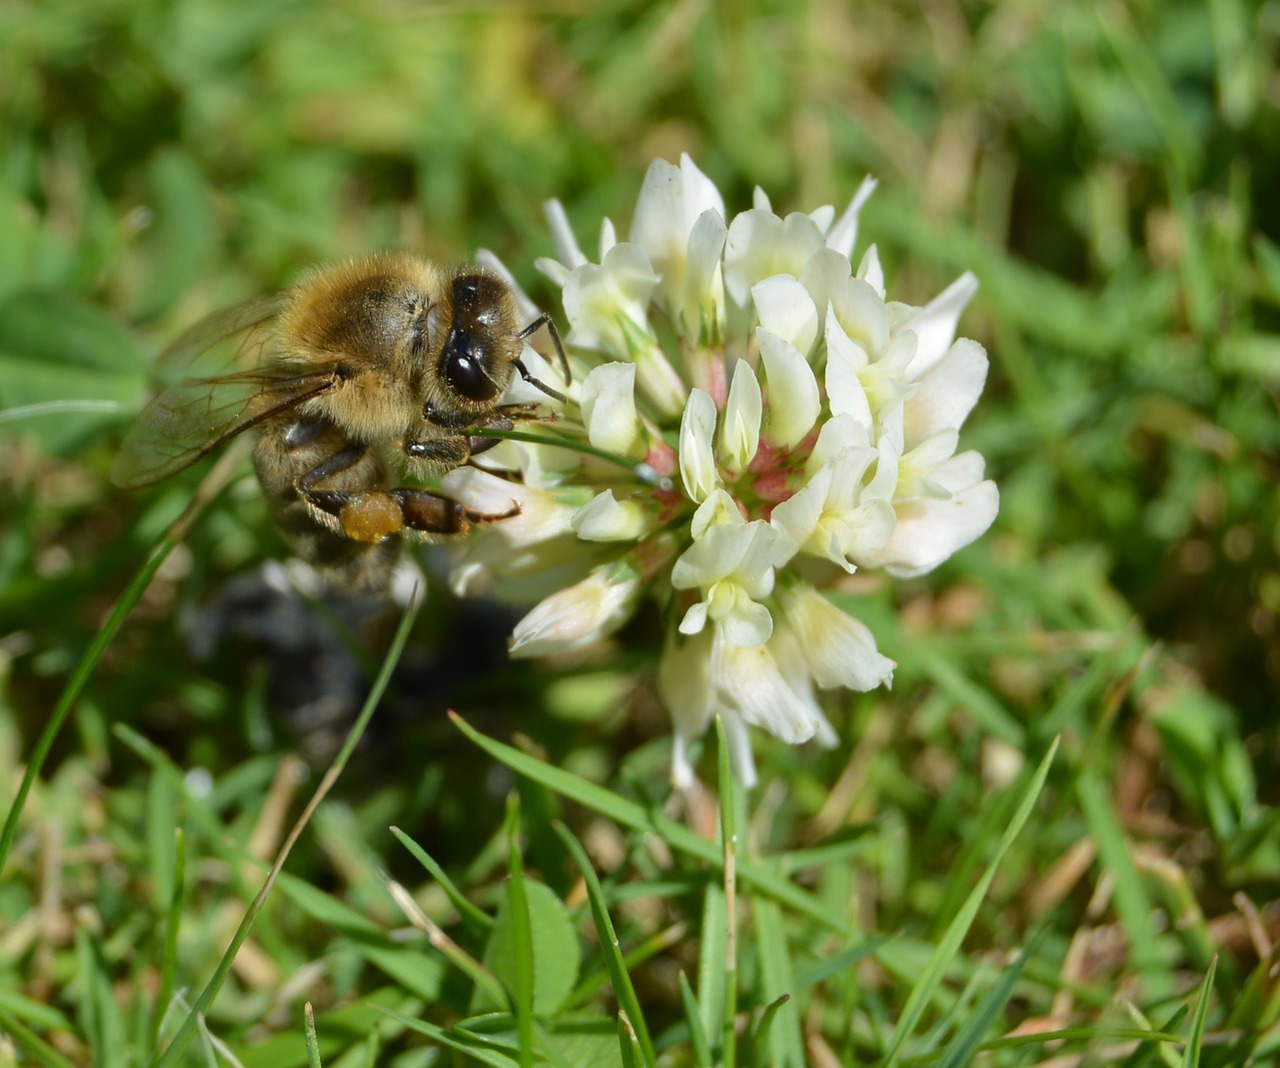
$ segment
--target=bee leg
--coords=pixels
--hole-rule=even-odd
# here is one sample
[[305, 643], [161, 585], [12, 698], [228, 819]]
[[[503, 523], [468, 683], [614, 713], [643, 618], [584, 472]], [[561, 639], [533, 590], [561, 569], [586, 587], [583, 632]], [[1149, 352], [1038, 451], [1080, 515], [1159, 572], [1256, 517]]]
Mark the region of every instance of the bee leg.
[[406, 525], [399, 504], [387, 491], [377, 489], [361, 490], [323, 489], [323, 484], [360, 463], [368, 452], [364, 446], [348, 445], [295, 479], [295, 487], [300, 498], [310, 506], [317, 518], [348, 539], [371, 544], [397, 533]]
[[466, 533], [475, 523], [486, 523], [511, 518], [520, 513], [520, 506], [513, 501], [513, 507], [503, 513], [486, 513], [474, 511], [455, 501], [424, 489], [402, 487], [387, 491], [387, 496], [395, 500], [399, 506], [404, 525], [408, 529], [422, 533], [448, 535]]

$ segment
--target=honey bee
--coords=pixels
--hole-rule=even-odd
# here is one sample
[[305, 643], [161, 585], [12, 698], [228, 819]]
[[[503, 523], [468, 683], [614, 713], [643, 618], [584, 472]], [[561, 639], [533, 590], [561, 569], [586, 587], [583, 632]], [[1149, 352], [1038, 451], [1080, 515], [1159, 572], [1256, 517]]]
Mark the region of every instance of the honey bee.
[[[290, 290], [217, 313], [189, 328], [160, 358], [160, 367], [185, 376], [152, 399], [126, 437], [111, 476], [123, 488], [147, 485], [180, 471], [247, 429], [258, 432], [253, 463], [273, 517], [294, 552], [339, 585], [372, 590], [386, 585], [404, 539], [433, 540], [518, 514], [518, 504], [499, 514], [479, 513], [424, 486], [397, 484], [403, 476], [419, 482], [438, 477], [500, 441], [479, 431], [512, 429], [517, 421], [537, 418], [542, 405], [499, 403], [515, 373], [548, 397], [563, 402], [564, 396], [529, 373], [521, 359], [524, 341], [546, 325], [568, 382], [569, 368], [555, 324], [545, 313], [521, 328], [515, 296], [501, 276], [478, 266], [446, 268], [406, 253], [376, 253], [316, 269]], [[215, 352], [224, 358], [218, 374], [202, 374]]]

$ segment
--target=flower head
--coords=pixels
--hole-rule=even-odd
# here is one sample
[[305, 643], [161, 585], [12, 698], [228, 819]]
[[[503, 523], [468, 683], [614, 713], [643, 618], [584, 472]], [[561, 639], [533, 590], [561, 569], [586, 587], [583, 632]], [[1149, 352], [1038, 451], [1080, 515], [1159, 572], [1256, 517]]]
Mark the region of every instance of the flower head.
[[779, 217], [759, 190], [752, 207], [728, 220], [716, 186], [684, 155], [679, 166], [656, 160], [645, 177], [627, 242], [605, 220], [596, 263], [583, 255], [558, 203], [547, 208], [559, 258], [538, 265], [560, 287], [578, 382], [545, 444], [511, 440], [483, 455], [483, 466], [521, 474], [523, 487], [468, 468], [450, 473], [446, 490], [465, 503], [491, 508], [500, 494], [521, 501], [521, 516], [492, 525], [470, 543], [455, 580], [468, 586], [502, 576], [546, 596], [516, 627], [511, 651], [524, 657], [572, 649], [617, 630], [649, 591], [666, 611], [668, 631], [657, 682], [674, 722], [673, 781], [691, 782], [690, 748], [716, 713], [723, 717], [735, 769], [750, 784], [755, 775], [746, 727], [758, 726], [789, 742], [835, 743], [814, 689], [868, 690], [891, 683], [895, 664], [879, 652], [870, 630], [825, 598], [818, 586], [859, 569], [880, 569], [895, 577], [921, 575], [982, 534], [995, 518], [999, 496], [976, 451], [957, 453], [959, 431], [986, 383], [987, 357], [980, 344], [955, 337], [958, 318], [978, 285], [968, 273], [922, 309], [886, 300], [884, 275], [873, 245], [853, 267], [858, 215], [876, 183], [866, 180], [839, 220], [831, 208]]

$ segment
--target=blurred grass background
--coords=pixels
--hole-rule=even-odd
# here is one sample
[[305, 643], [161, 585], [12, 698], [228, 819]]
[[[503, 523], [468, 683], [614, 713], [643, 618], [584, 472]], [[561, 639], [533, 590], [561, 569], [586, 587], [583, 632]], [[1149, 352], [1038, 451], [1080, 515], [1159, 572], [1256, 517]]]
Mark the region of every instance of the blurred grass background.
[[[752, 803], [752, 840], [762, 853], [803, 849], [871, 819], [865, 850], [808, 870], [808, 884], [865, 936], [898, 934], [898, 947], [802, 999], [805, 1029], [847, 1062], [877, 1063], [922, 954], [938, 940], [999, 833], [989, 799], [1064, 737], [1036, 825], [1013, 847], [928, 1020], [936, 1043], [982, 989], [981, 955], [1049, 930], [1002, 1023], [1044, 1018], [1096, 1026], [1132, 1019], [1113, 998], [1123, 992], [1162, 1024], [1219, 953], [1211, 1027], [1267, 1030], [1277, 1013], [1269, 947], [1280, 930], [1277, 694], [1280, 690], [1280, 334], [1280, 4], [1245, 2], [740, 2], [505, 4], [190, 0], [12, 0], [0, 7], [0, 793], [7, 798], [70, 672], [150, 546], [190, 497], [193, 475], [136, 495], [113, 490], [105, 476], [162, 344], [204, 311], [286, 284], [311, 262], [393, 245], [452, 261], [492, 248], [547, 307], [552, 299], [531, 264], [552, 251], [540, 205], [559, 196], [589, 253], [603, 214], [625, 226], [648, 161], [688, 151], [740, 211], [758, 183], [781, 211], [844, 204], [866, 172], [880, 177], [859, 240], [879, 243], [893, 298], [922, 303], [965, 268], [983, 284], [961, 327], [992, 353], [992, 378], [965, 434], [1003, 490], [996, 528], [934, 576], [847, 601], [901, 666], [893, 693], [854, 698], [832, 713], [847, 744], [832, 754], [761, 746], [763, 786]], [[290, 751], [319, 768], [362, 699], [395, 622], [369, 606], [300, 605], [253, 578], [282, 548], [247, 476], [216, 502], [164, 568], [95, 672], [28, 805], [0, 887], [0, 1027], [83, 1063], [111, 1049], [109, 1021], [134, 1035], [157, 988], [150, 947], [173, 880], [172, 827], [187, 826], [190, 849], [177, 985], [203, 985], [256, 883], [215, 841], [268, 856], [299, 785]], [[377, 875], [388, 868], [449, 914], [385, 826], [403, 826], [487, 905], [504, 875], [502, 796], [518, 781], [442, 720], [445, 707], [625, 796], [660, 804], [667, 740], [649, 676], [656, 647], [644, 620], [600, 656], [552, 670], [504, 662], [505, 610], [453, 602], [437, 580], [370, 735], [288, 869], [382, 927], [400, 924]], [[313, 911], [270, 907], [210, 1022], [241, 1052], [283, 1031], [264, 1059], [302, 1050], [297, 1005], [363, 1006], [373, 991], [423, 992]], [[522, 778], [526, 864], [563, 896], [575, 882], [548, 818], [568, 818], [615, 880], [630, 945], [685, 924], [635, 975], [658, 1026], [680, 1017], [675, 968], [695, 969], [703, 903], [638, 837]], [[792, 916], [787, 945], [819, 960], [832, 949]], [[432, 1008], [414, 1010], [445, 1023], [468, 1003], [446, 986]], [[125, 727], [159, 744], [187, 780], [164, 771]], [[1243, 1063], [1256, 1047], [1223, 1042], [1213, 1063]], [[385, 1055], [424, 1064], [422, 1048], [399, 1036]], [[763, 1045], [742, 1063], [780, 1063], [795, 1053]], [[1111, 1063], [1104, 1040], [1080, 1045], [1085, 1063]], [[1036, 1063], [1044, 1048], [1004, 1051], [1001, 1063]], [[760, 997], [777, 974], [747, 966]]]

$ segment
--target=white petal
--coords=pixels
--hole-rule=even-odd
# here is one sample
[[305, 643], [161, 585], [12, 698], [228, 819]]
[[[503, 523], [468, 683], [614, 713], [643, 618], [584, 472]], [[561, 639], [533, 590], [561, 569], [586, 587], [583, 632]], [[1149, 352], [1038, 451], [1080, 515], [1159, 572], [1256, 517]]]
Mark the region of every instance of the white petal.
[[733, 525], [745, 525], [746, 521], [734, 499], [722, 488], [716, 488], [696, 510], [690, 525], [691, 536], [696, 540], [702, 537], [709, 527], [722, 524]]
[[881, 299], [885, 299], [886, 293], [884, 272], [878, 254], [877, 246], [873, 244], [865, 251], [856, 273], [856, 277], [867, 281], [873, 288]]
[[708, 602], [704, 600], [693, 604], [687, 611], [678, 628], [680, 633], [686, 635], [695, 635], [701, 633], [705, 627], [708, 611]]
[[639, 576], [633, 571], [610, 564], [596, 568], [583, 580], [544, 599], [517, 624], [510, 639], [509, 654], [515, 658], [542, 656], [578, 648], [614, 632], [633, 615], [641, 584]]
[[571, 520], [572, 528], [580, 539], [599, 542], [636, 540], [644, 534], [648, 526], [645, 510], [634, 501], [617, 502], [611, 489], [599, 494], [589, 503], [575, 513]]
[[584, 264], [576, 268], [565, 282], [562, 297], [566, 315], [571, 325], [569, 340], [572, 345], [608, 352], [619, 357], [630, 357], [652, 333], [648, 321], [648, 306], [657, 278], [644, 251], [633, 244], [621, 243], [610, 249], [602, 265]]
[[745, 360], [739, 360], [735, 366], [723, 418], [721, 433], [721, 447], [727, 467], [734, 471], [742, 472], [755, 456], [758, 448], [763, 406], [760, 386], [753, 370]]
[[825, 384], [832, 416], [848, 416], [870, 430], [875, 426], [870, 401], [859, 373], [867, 367], [870, 358], [862, 345], [850, 339], [839, 322], [833, 308], [828, 308], [826, 325], [827, 359], [825, 374]]
[[732, 710], [724, 709], [723, 716], [725, 739], [728, 750], [730, 765], [734, 778], [740, 782], [745, 789], [752, 789], [756, 784], [758, 779], [755, 762], [751, 749], [749, 732], [741, 717]]
[[789, 498], [775, 506], [771, 513], [770, 523], [789, 540], [795, 552], [807, 543], [816, 530], [825, 506], [831, 483], [831, 470], [829, 465], [824, 465], [804, 486]]
[[550, 228], [559, 262], [571, 270], [587, 262], [586, 258], [579, 247], [561, 202], [554, 198], [544, 203], [544, 215]]
[[759, 186], [756, 186], [753, 191], [752, 206], [755, 209], [772, 213], [772, 208], [770, 198], [765, 190]]
[[978, 281], [971, 272], [966, 272], [924, 308], [920, 310], [900, 326], [899, 330], [913, 330], [918, 338], [917, 352], [908, 370], [908, 379], [918, 379], [943, 357], [952, 344], [960, 315], [978, 289]]
[[820, 411], [820, 397], [817, 381], [810, 366], [798, 349], [784, 339], [758, 327], [757, 335], [766, 376], [766, 388], [768, 399], [768, 418], [764, 432], [765, 439], [774, 446], [789, 448], [801, 441], [814, 425]]
[[723, 221], [723, 201], [714, 185], [685, 154], [678, 169], [663, 160], [654, 160], [646, 174], [633, 218], [629, 239], [646, 250], [655, 268], [662, 276], [657, 295], [658, 302], [671, 313], [678, 313], [683, 303], [686, 266], [690, 237], [696, 220], [708, 209], [717, 212]]
[[961, 337], [952, 345], [945, 356], [918, 380], [918, 387], [905, 404], [905, 430], [907, 443], [916, 442], [946, 428], [960, 428], [983, 391], [988, 371], [988, 359], [984, 348], [975, 341]]
[[826, 234], [826, 245], [832, 248], [849, 258], [856, 244], [859, 216], [861, 209], [879, 184], [873, 176], [867, 176], [860, 185], [847, 209], [833, 227]]
[[775, 275], [752, 286], [751, 292], [760, 326], [788, 341], [804, 354], [809, 353], [818, 331], [817, 311], [807, 289], [795, 278], [789, 275]]
[[830, 229], [835, 216], [835, 210], [833, 205], [823, 205], [808, 213], [810, 218], [825, 235]]
[[753, 546], [754, 525], [763, 521], [752, 523], [712, 525], [686, 549], [673, 566], [671, 582], [675, 589], [706, 588], [733, 575]]
[[739, 306], [745, 306], [751, 289], [758, 282], [775, 274], [789, 274], [797, 278], [813, 254], [823, 247], [823, 233], [811, 219], [802, 213], [791, 213], [784, 221], [767, 210], [757, 208], [738, 214], [730, 224], [724, 254], [724, 282], [730, 297]]
[[879, 359], [889, 344], [889, 321], [883, 301], [868, 282], [850, 276], [830, 294], [832, 308], [841, 326], [848, 337], [860, 344], [873, 360]]
[[714, 402], [709, 395], [695, 388], [687, 400], [681, 425], [679, 445], [679, 461], [682, 480], [690, 500], [701, 503], [720, 483], [713, 446], [717, 415]]
[[686, 788], [693, 783], [693, 773], [687, 757], [688, 746], [701, 736], [709, 725], [714, 705], [713, 691], [710, 684], [711, 634], [705, 633], [692, 638], [684, 639], [672, 637], [666, 643], [658, 666], [657, 683], [659, 694], [672, 718], [676, 742], [672, 762], [672, 781], [678, 787]]
[[586, 426], [590, 443], [596, 448], [626, 456], [631, 455], [637, 445], [643, 447], [634, 396], [636, 367], [634, 363], [610, 362], [594, 368], [581, 383], [580, 405], [583, 421]]
[[709, 208], [698, 217], [688, 238], [688, 257], [681, 315], [685, 336], [696, 342], [707, 344], [717, 344], [724, 331], [724, 291], [722, 273], [722, 255], [727, 232], [721, 213]]
[[882, 685], [891, 686], [895, 663], [877, 651], [874, 637], [865, 625], [843, 612], [810, 586], [802, 585], [781, 594], [787, 626], [793, 630], [815, 682], [822, 688], [843, 687], [858, 691], [867, 691]]
[[869, 566], [880, 566], [896, 577], [913, 577], [928, 572], [983, 534], [990, 526], [998, 512], [999, 502], [998, 490], [993, 482], [985, 481], [957, 493], [947, 500], [914, 499], [897, 506], [898, 522], [889, 541]]
[[820, 323], [826, 321], [833, 293], [844, 286], [851, 275], [851, 268], [848, 258], [833, 249], [824, 247], [816, 252], [807, 263], [799, 277], [808, 292], [817, 310]]
[[761, 645], [769, 640], [773, 627], [772, 616], [766, 607], [748, 598], [744, 595], [740, 595], [733, 611], [720, 621], [726, 640], [737, 646], [748, 647]]
[[871, 446], [868, 428], [862, 423], [848, 415], [838, 415], [823, 422], [816, 444], [806, 462], [805, 472], [811, 476], [836, 455], [846, 450], [855, 448], [868, 450], [870, 454], [867, 464], [876, 456]]
[[766, 646], [744, 647], [732, 644], [718, 632], [712, 647], [711, 682], [717, 693], [750, 724], [764, 728], [784, 741], [794, 744], [805, 742], [813, 736], [819, 724], [812, 705], [786, 684], [771, 653]]
[[599, 243], [599, 259], [602, 263], [609, 252], [618, 242], [615, 226], [610, 218], [606, 217], [602, 219]]
[[558, 261], [547, 257], [537, 257], [534, 262], [535, 268], [552, 282], [558, 289], [563, 289], [573, 270]]
[[970, 488], [983, 480], [985, 469], [984, 459], [978, 452], [970, 450], [954, 456], [934, 469], [933, 476], [942, 486], [954, 494]]

